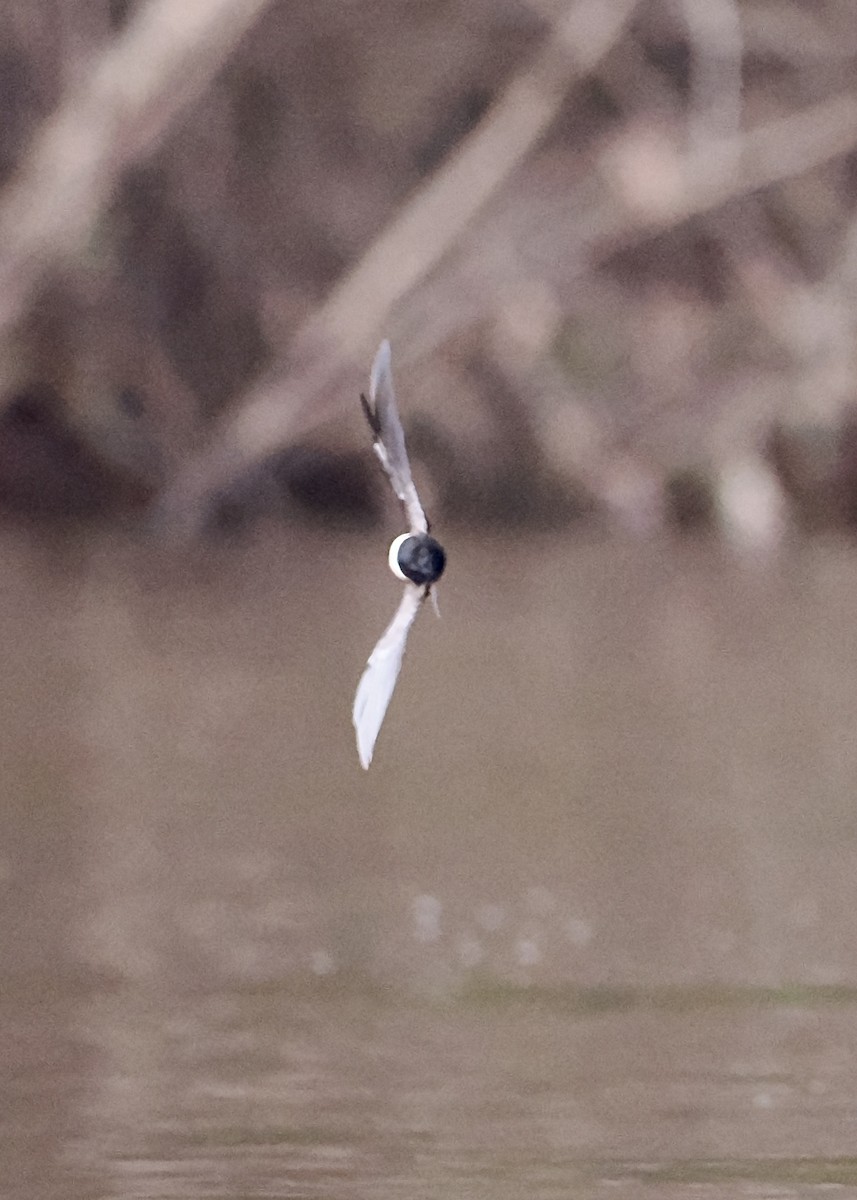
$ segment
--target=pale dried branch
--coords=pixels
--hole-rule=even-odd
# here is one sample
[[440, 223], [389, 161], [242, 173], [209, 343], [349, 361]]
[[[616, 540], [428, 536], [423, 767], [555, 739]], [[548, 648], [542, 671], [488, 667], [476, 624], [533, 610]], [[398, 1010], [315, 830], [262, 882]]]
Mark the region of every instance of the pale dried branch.
[[123, 168], [153, 148], [178, 113], [202, 92], [236, 43], [270, 1], [259, 0], [150, 0], [120, 36], [104, 51], [81, 82], [43, 126], [21, 168], [0, 199], [0, 342], [5, 341], [49, 269], [84, 246]]
[[573, 81], [590, 72], [619, 37], [638, 0], [622, 0], [606, 6], [598, 0], [583, 0], [574, 5], [527, 64], [516, 75], [474, 131], [400, 212], [353, 270], [334, 291], [312, 321], [312, 335], [334, 338], [348, 355], [362, 354], [387, 323], [389, 311], [437, 265], [477, 214], [536, 144], [556, 115]]
[[[682, 156], [677, 150], [662, 162], [665, 186], [652, 190], [653, 202], [642, 209], [633, 196], [617, 194], [617, 212], [605, 214], [592, 251], [598, 259], [679, 224], [693, 216], [706, 214], [733, 200], [810, 171], [853, 150], [857, 144], [857, 95], [843, 94], [817, 104], [801, 112], [780, 118], [724, 141], [716, 154], [710, 144]], [[722, 162], [735, 163], [734, 171], [723, 172]]]

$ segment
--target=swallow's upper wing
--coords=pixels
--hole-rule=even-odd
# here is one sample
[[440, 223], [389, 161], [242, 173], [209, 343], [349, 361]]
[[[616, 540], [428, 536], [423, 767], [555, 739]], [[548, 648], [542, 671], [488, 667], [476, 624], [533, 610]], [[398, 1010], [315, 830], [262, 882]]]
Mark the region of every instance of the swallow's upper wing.
[[353, 707], [353, 723], [356, 731], [358, 751], [361, 764], [367, 770], [370, 764], [376, 740], [393, 692], [400, 670], [408, 633], [419, 611], [426, 594], [426, 590], [408, 582], [405, 587], [403, 596], [393, 619], [371, 654], [359, 683]]
[[404, 434], [398, 412], [392, 380], [390, 344], [386, 339], [380, 345], [373, 364], [370, 379], [370, 397], [368, 402], [362, 397], [367, 418], [373, 431], [375, 451], [390, 480], [396, 494], [403, 504], [410, 527], [413, 532], [428, 532], [428, 522], [414, 486], [405, 444]]

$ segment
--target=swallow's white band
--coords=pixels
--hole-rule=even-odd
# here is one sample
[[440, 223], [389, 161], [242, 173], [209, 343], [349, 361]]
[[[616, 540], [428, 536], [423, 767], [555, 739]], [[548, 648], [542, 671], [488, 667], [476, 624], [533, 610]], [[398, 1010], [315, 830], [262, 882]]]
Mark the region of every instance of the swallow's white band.
[[394, 539], [389, 548], [388, 559], [389, 566], [393, 574], [399, 579], [405, 582], [409, 582], [407, 578], [403, 573], [398, 562], [398, 552], [403, 543], [413, 536], [411, 533], [405, 533]]

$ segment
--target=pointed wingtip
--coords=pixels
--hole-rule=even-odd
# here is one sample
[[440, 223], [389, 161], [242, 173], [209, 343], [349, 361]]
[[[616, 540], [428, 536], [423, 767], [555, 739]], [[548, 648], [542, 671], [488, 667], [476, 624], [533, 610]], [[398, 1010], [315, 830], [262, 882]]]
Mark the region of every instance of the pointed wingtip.
[[365, 770], [368, 770], [372, 760], [373, 752], [373, 747], [365, 747], [361, 742], [358, 730], [357, 747], [358, 755], [361, 767]]
[[367, 743], [365, 732], [358, 709], [358, 701], [360, 693], [358, 687], [358, 694], [355, 698], [355, 706], [352, 712], [352, 722], [356, 735], [356, 744], [359, 761], [362, 768], [368, 770], [372, 760], [374, 749], [374, 740]]

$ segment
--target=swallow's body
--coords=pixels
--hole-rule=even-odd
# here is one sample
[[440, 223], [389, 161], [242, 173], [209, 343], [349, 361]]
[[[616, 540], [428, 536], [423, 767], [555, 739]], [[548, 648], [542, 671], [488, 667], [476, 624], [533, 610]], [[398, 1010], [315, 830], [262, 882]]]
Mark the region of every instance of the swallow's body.
[[408, 633], [423, 603], [444, 570], [446, 553], [429, 532], [429, 524], [414, 486], [393, 388], [389, 342], [384, 341], [379, 348], [371, 371], [369, 400], [361, 396], [364, 411], [373, 434], [375, 451], [405, 511], [410, 530], [396, 538], [390, 547], [389, 564], [394, 574], [405, 582], [404, 594], [394, 617], [371, 654], [357, 689], [353, 711], [359, 757], [363, 768], [369, 767], [377, 737], [400, 671]]

